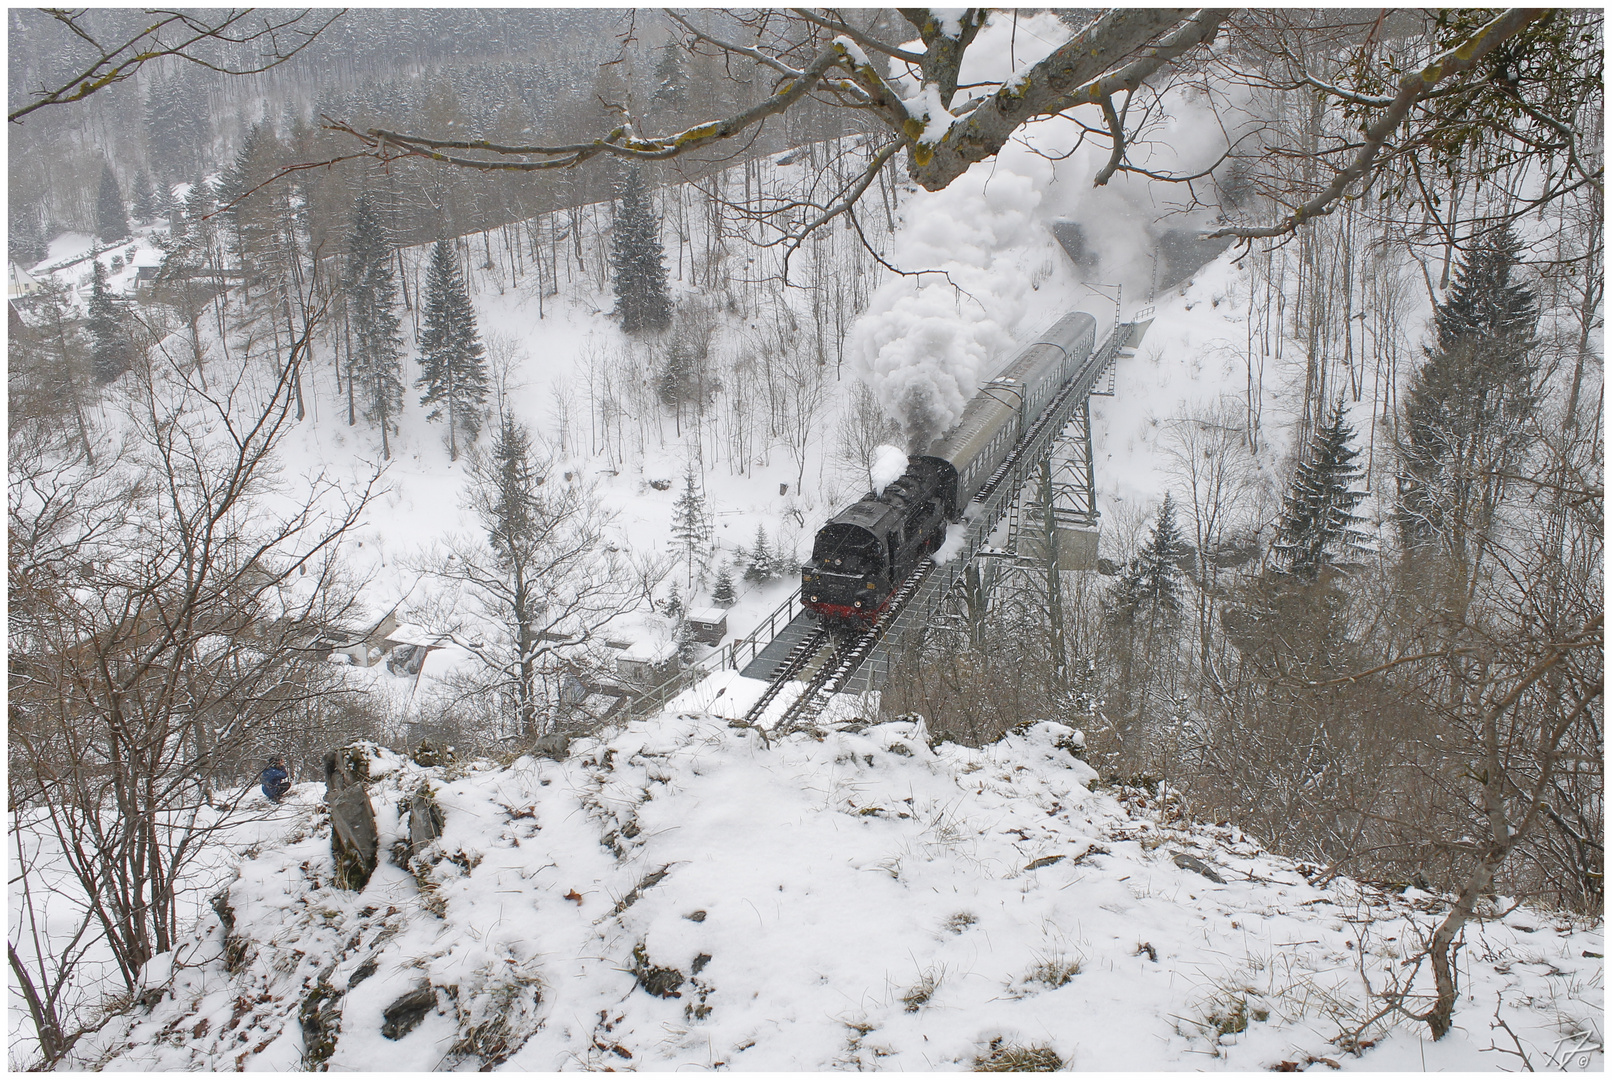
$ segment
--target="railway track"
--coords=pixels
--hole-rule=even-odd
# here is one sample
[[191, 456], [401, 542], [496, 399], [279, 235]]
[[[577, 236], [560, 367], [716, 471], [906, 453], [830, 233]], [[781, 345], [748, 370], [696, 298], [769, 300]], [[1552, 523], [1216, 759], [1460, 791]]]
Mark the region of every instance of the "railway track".
[[863, 663], [934, 568], [934, 562], [926, 557], [893, 595], [890, 603], [871, 627], [850, 637], [839, 635], [824, 626], [818, 626], [792, 649], [760, 698], [746, 714], [745, 722], [757, 726], [787, 684], [804, 681], [805, 687], [769, 728], [776, 732], [787, 732], [813, 719]]
[[826, 627], [818, 626], [799, 642], [792, 649], [762, 695], [746, 714], [745, 722], [756, 724], [785, 686], [792, 681], [798, 681], [800, 676], [832, 642], [830, 632]]

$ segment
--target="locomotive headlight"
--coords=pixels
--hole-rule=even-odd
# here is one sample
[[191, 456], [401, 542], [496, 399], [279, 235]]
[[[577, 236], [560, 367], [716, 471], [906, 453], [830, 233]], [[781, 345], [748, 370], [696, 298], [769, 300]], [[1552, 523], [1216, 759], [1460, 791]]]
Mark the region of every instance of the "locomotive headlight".
[[836, 566], [842, 565], [843, 560], [837, 557], [834, 561]]
[[803, 582], [810, 582], [812, 579], [810, 575], [803, 574], [802, 577]]
[[867, 582], [864, 588], [871, 589], [869, 590], [876, 588], [875, 583], [871, 582]]
[[854, 607], [858, 608], [862, 608], [862, 601], [858, 600], [854, 602]]
[[811, 601], [815, 603], [818, 602], [819, 599], [817, 595], [811, 595]]

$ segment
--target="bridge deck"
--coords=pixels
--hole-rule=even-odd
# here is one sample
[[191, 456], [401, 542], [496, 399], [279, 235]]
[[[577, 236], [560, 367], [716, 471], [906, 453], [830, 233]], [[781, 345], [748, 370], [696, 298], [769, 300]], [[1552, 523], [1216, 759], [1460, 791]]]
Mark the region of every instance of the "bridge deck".
[[819, 625], [816, 615], [812, 612], [803, 610], [786, 624], [772, 639], [740, 672], [744, 677], [771, 681], [795, 646]]

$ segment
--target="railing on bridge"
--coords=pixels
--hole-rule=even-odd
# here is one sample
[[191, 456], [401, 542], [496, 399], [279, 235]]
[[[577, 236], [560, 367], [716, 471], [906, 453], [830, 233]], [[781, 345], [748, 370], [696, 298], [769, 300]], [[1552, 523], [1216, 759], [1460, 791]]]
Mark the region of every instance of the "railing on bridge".
[[683, 668], [670, 678], [630, 702], [623, 711], [627, 717], [647, 716], [658, 710], [679, 693], [713, 673], [727, 669], [741, 670], [790, 622], [803, 610], [798, 589], [793, 589], [782, 604], [756, 625], [749, 635], [732, 641], [714, 653]]

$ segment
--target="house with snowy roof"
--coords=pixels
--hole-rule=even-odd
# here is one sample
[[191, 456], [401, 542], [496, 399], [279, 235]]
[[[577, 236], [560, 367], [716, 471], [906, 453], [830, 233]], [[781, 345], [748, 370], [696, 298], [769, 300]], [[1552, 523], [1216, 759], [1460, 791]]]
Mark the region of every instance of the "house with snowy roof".
[[14, 262], [10, 262], [8, 280], [8, 299], [13, 299], [30, 296], [41, 291], [42, 285], [29, 271]]

